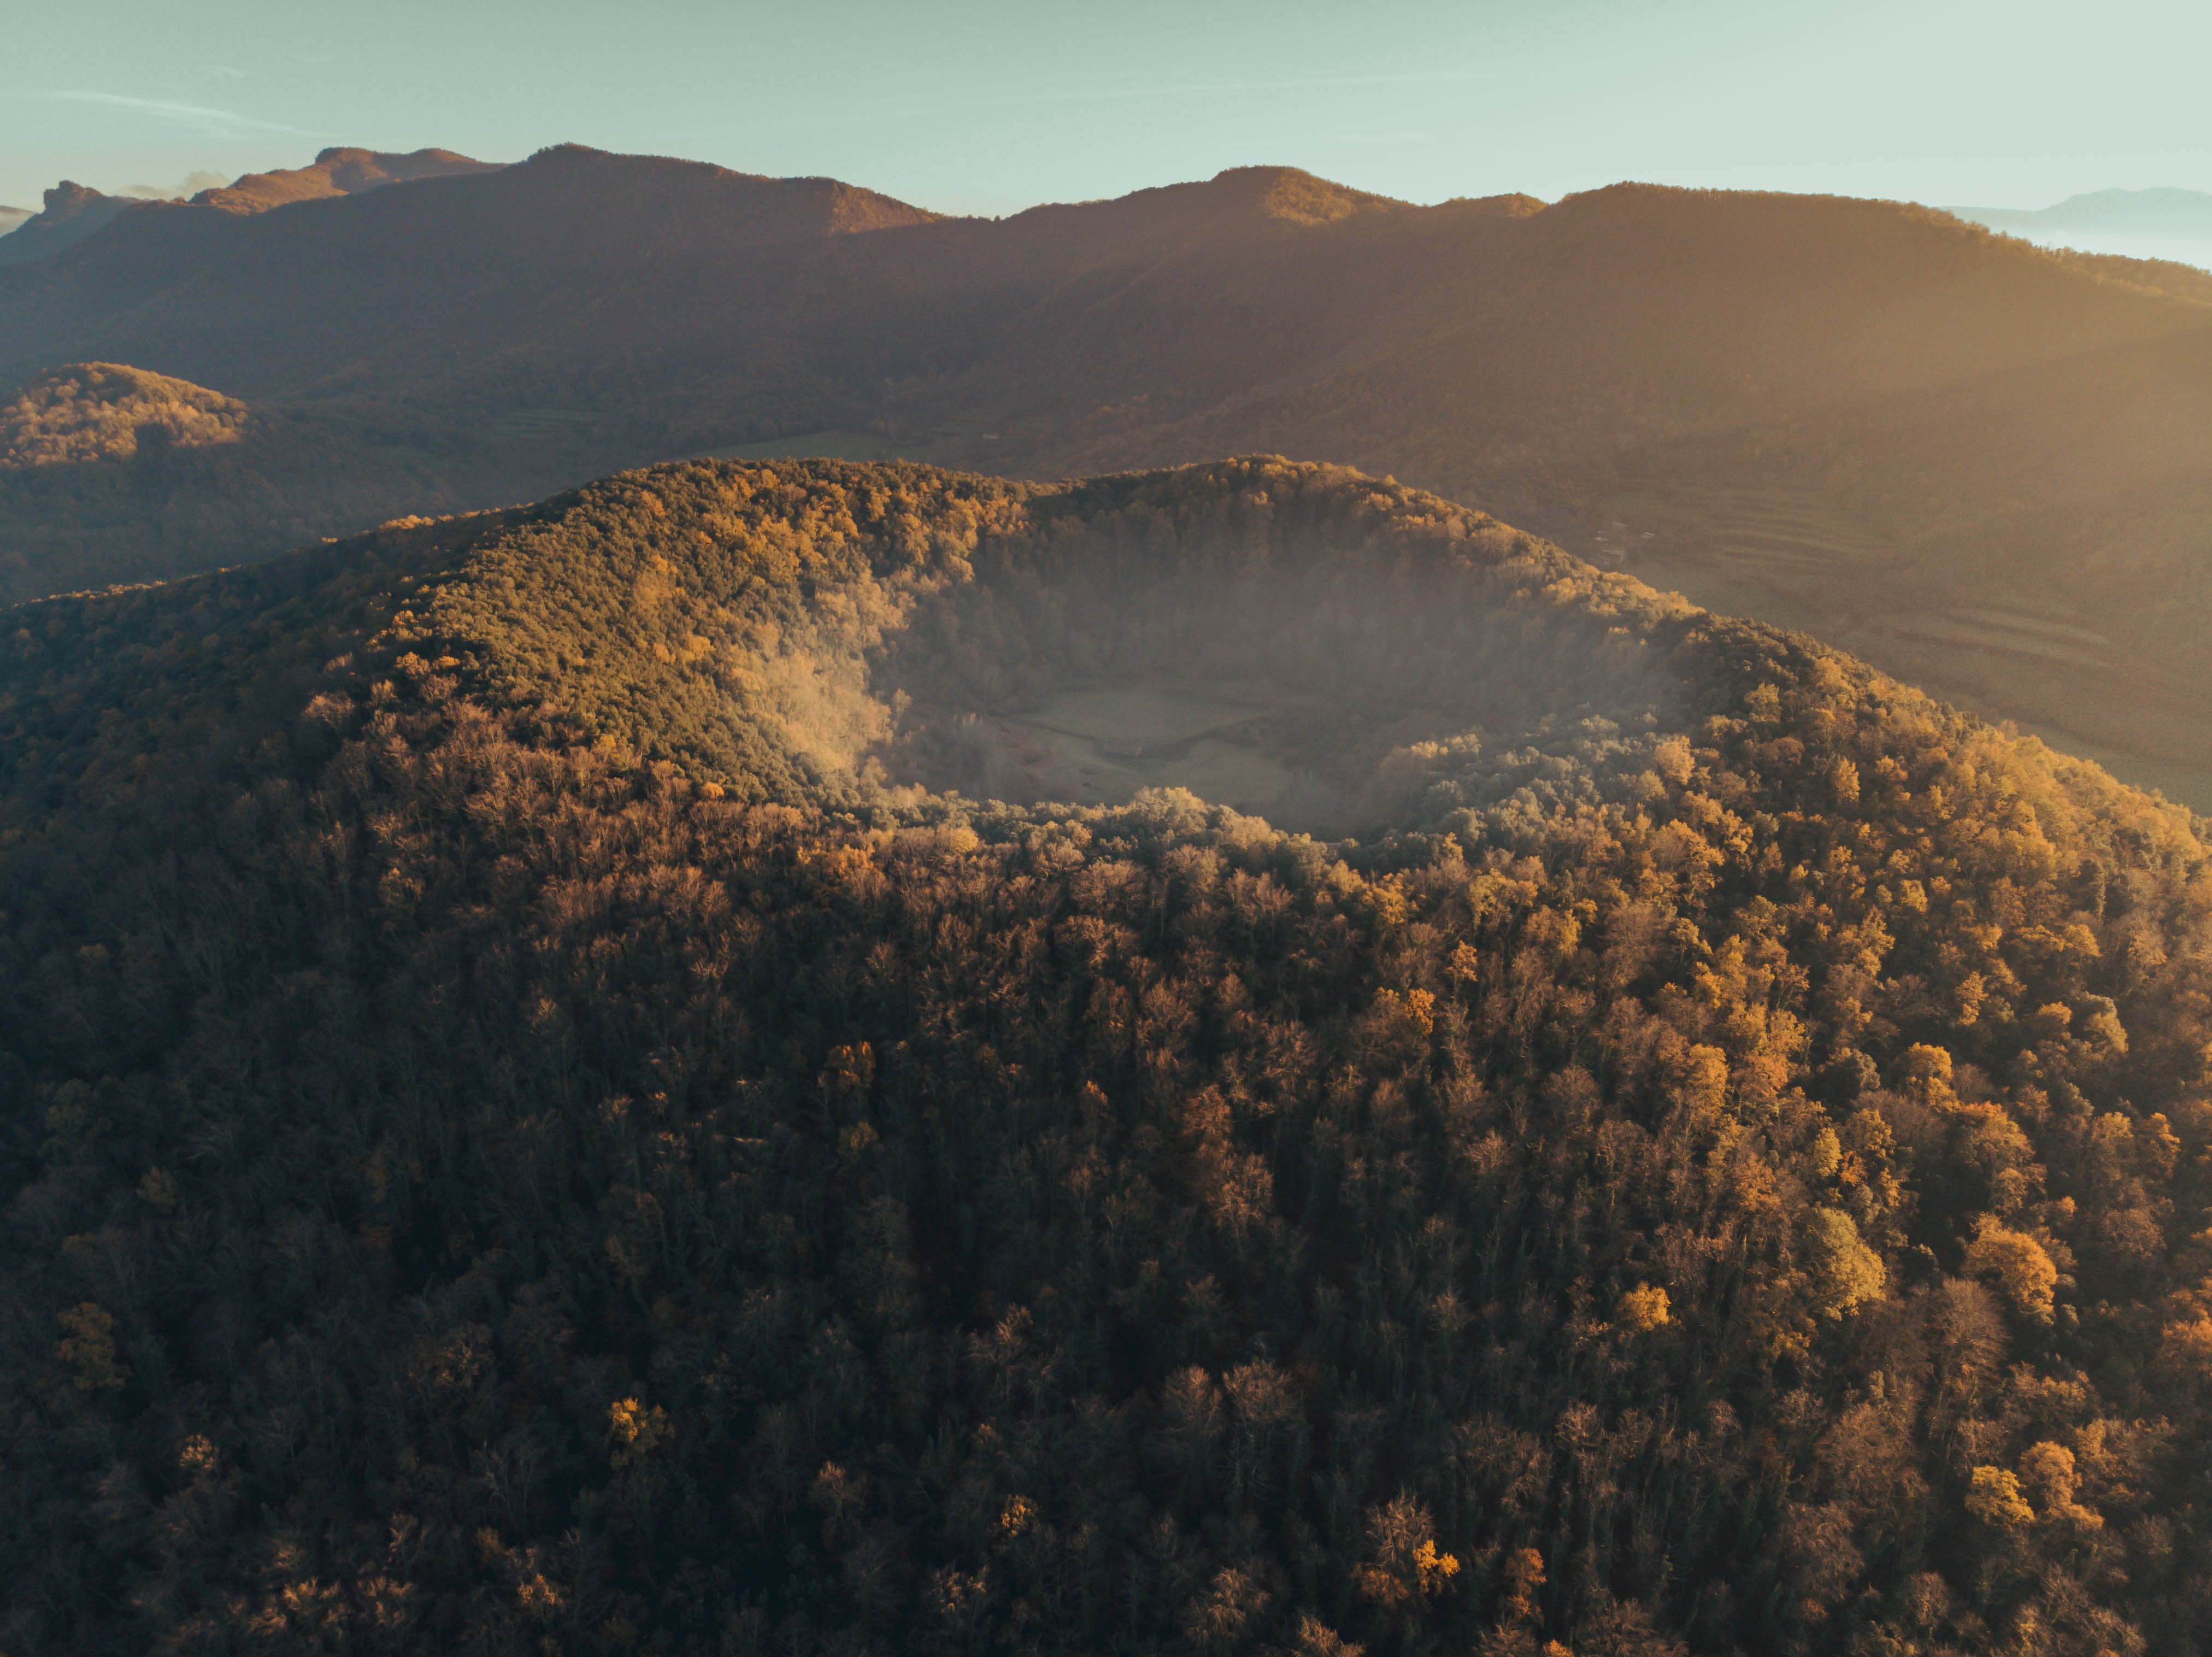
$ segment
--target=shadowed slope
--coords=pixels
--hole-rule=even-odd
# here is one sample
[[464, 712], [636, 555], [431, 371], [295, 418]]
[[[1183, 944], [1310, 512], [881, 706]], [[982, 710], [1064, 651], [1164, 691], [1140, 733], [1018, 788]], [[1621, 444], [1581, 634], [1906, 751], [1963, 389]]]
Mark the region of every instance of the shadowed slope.
[[391, 393], [456, 360], [480, 364], [529, 339], [557, 360], [615, 362], [640, 344], [640, 328], [659, 332], [670, 305], [689, 321], [708, 300], [708, 275], [731, 257], [758, 256], [794, 241], [929, 220], [935, 216], [828, 180], [763, 180], [698, 163], [620, 157], [563, 145], [514, 167], [296, 204], [292, 210], [240, 215], [207, 205], [164, 204], [118, 222], [94, 254], [62, 266], [33, 266], [0, 302], [0, 349], [15, 359], [52, 330], [102, 332], [124, 318], [132, 360], [190, 360], [254, 393], [296, 393], [340, 377]]

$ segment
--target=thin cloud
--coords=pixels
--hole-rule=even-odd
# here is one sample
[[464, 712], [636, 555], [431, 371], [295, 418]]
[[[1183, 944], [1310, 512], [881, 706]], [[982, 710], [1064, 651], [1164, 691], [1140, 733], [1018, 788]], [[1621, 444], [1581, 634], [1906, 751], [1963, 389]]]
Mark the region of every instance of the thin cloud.
[[82, 105], [126, 111], [177, 124], [210, 137], [235, 137], [257, 133], [280, 133], [310, 137], [303, 129], [244, 114], [235, 111], [184, 101], [85, 90], [56, 90], [23, 94], [43, 101]]

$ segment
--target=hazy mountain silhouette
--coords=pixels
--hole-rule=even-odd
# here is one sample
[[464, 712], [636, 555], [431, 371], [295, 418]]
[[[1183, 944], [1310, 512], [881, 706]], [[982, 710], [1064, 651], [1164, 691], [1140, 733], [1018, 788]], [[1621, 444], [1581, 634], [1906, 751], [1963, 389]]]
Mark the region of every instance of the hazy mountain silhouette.
[[2113, 189], [2079, 195], [2046, 209], [2024, 210], [1963, 207], [1952, 210], [1959, 216], [2042, 246], [2175, 264], [2199, 271], [2212, 271], [2212, 194], [2172, 188], [2133, 191]]
[[2096, 228], [2173, 232], [2212, 236], [2212, 193], [2171, 187], [2137, 190], [2112, 189], [2075, 195], [2051, 207], [2038, 210], [1957, 207], [1948, 210], [1959, 216], [2001, 229], [2017, 232]]
[[[562, 146], [519, 164], [238, 214], [204, 201], [125, 213], [60, 255], [0, 272], [0, 384], [76, 360], [128, 362], [307, 419], [331, 401], [392, 410], [446, 503], [504, 501], [617, 464], [776, 440], [846, 453], [896, 450], [997, 472], [1042, 476], [1261, 450], [1344, 460], [1481, 504], [1706, 603], [1815, 631], [1984, 712], [2034, 722], [2142, 780], [2212, 802], [2212, 584], [2203, 574], [2212, 469], [2212, 277], [2182, 266], [2045, 252], [1937, 211], [1888, 203], [1618, 186], [1547, 205], [1516, 196], [1416, 208], [1276, 168], [989, 220], [946, 218], [858, 187]], [[466, 490], [439, 470], [461, 430], [477, 445]], [[224, 564], [277, 550], [270, 533], [207, 554]]]

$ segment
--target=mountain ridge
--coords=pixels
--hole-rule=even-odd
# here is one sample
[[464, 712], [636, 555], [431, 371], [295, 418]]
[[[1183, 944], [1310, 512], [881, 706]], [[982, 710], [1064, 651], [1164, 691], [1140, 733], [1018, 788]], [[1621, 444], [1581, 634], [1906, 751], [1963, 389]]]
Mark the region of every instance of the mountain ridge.
[[424, 149], [404, 154], [374, 152], [361, 148], [333, 147], [320, 151], [310, 167], [242, 175], [230, 184], [202, 191], [191, 197], [191, 204], [238, 213], [260, 212], [305, 200], [362, 193], [368, 190], [422, 178], [451, 176], [494, 170], [501, 164], [483, 162], [447, 149]]
[[[2024, 721], [2211, 805], [2212, 707], [2212, 593], [2196, 577], [2193, 500], [2210, 493], [2212, 281], [2174, 266], [2045, 252], [1932, 210], [1897, 204], [1616, 186], [1547, 205], [1521, 197], [1413, 207], [1270, 168], [992, 221], [946, 217], [832, 181], [779, 180], [574, 148], [507, 168], [238, 216], [185, 207], [131, 214], [58, 260], [0, 276], [0, 379], [85, 359], [131, 362], [314, 423], [323, 404], [377, 405], [422, 425], [406, 476], [428, 478], [468, 431], [472, 477], [381, 503], [374, 515], [515, 499], [553, 480], [678, 454], [817, 439], [1041, 477], [1257, 450], [1346, 460], [1477, 503], [1708, 602], [1818, 631], [1992, 716]], [[2150, 639], [2174, 682], [2135, 674], [2108, 644], [2055, 655], [2039, 628]], [[272, 511], [283, 525], [213, 561], [272, 553], [307, 520]]]

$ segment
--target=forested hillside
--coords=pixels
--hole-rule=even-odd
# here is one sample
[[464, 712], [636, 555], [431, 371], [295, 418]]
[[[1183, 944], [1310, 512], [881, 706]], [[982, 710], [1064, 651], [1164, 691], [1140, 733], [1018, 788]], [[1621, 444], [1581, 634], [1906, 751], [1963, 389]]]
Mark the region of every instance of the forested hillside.
[[204, 388], [112, 363], [72, 364], [23, 388], [10, 403], [0, 405], [0, 470], [13, 471], [134, 458], [143, 446], [198, 448], [240, 440], [246, 418], [243, 405]]
[[500, 497], [521, 482], [548, 490], [568, 478], [581, 460], [573, 446], [541, 440], [522, 456], [512, 436], [377, 404], [343, 401], [252, 406], [204, 387], [114, 363], [73, 363], [38, 377], [0, 405], [0, 606], [72, 590], [171, 578], [229, 564], [246, 564], [385, 518], [399, 501], [419, 511], [445, 511]]
[[[397, 526], [217, 576], [19, 607], [0, 643], [0, 1179], [5, 1185], [0, 1650], [164, 1651], [1674, 1653], [2197, 1652], [2212, 1636], [2203, 1487], [2212, 1362], [2212, 980], [2203, 825], [2032, 740], [2005, 736], [1802, 637], [1710, 615], [1437, 497], [1341, 470], [1261, 460], [1043, 487], [902, 466], [689, 464], [625, 474], [528, 509]], [[1310, 839], [1169, 787], [1073, 807], [945, 791], [1019, 744], [1106, 779], [1200, 763], [1199, 736], [1346, 839]]]
[[[353, 517], [335, 517], [322, 466], [177, 479], [142, 574], [237, 563], [398, 515], [508, 503], [624, 465], [768, 443], [809, 453], [902, 454], [1040, 478], [1261, 449], [1358, 464], [1482, 507], [1712, 606], [1811, 631], [1986, 713], [2023, 721], [2201, 807], [2212, 807], [2212, 589], [2203, 577], [2212, 451], [2212, 275], [2172, 265], [2046, 253], [1931, 210], [1891, 203], [1618, 186], [1546, 204], [1519, 195], [1415, 208], [1277, 168], [990, 220], [952, 219], [831, 180], [755, 178], [714, 167], [560, 147], [500, 170], [447, 155], [331, 151], [313, 168], [252, 177], [198, 202], [131, 209], [52, 256], [0, 268], [0, 386], [85, 360], [120, 362], [208, 387], [311, 430], [366, 418]], [[40, 531], [22, 594], [118, 579], [106, 528]], [[28, 534], [0, 503], [0, 556]]]

